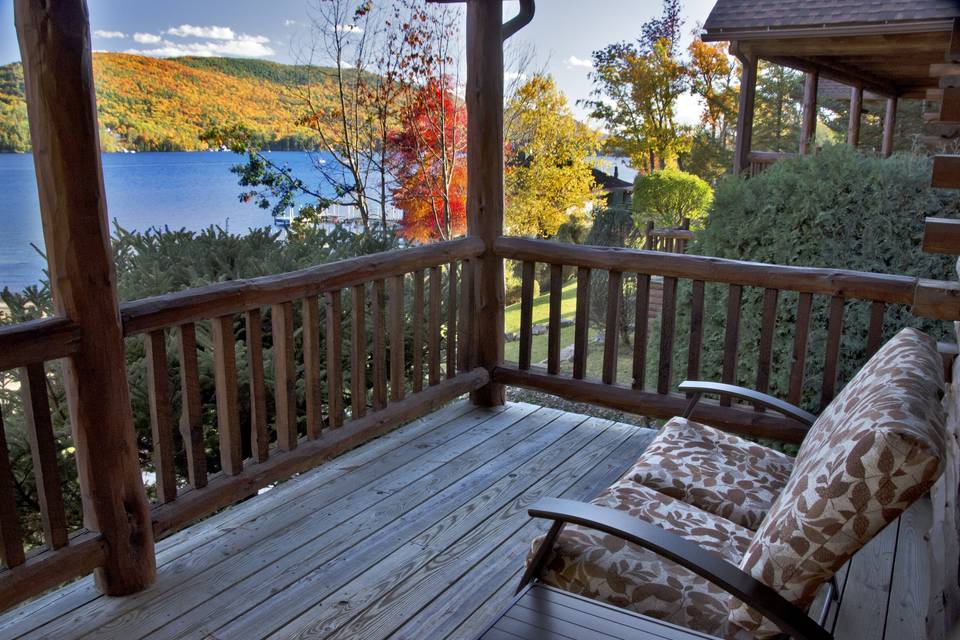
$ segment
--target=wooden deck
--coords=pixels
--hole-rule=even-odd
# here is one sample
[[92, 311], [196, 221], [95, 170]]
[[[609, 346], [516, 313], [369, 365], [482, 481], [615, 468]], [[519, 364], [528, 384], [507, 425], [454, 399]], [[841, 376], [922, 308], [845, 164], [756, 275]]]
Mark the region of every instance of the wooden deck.
[[[201, 638], [223, 640], [238, 638], [379, 638], [408, 639], [473, 638], [504, 608], [512, 596], [529, 542], [546, 525], [528, 519], [525, 507], [542, 496], [589, 499], [618, 477], [636, 459], [653, 436], [650, 430], [516, 402], [498, 410], [476, 409], [461, 401], [404, 427], [160, 542], [157, 581], [149, 590], [124, 599], [101, 596], [87, 577], [0, 616], [0, 638]], [[913, 515], [892, 527], [853, 560], [843, 587], [844, 604], [835, 619], [838, 639], [919, 638], [926, 595], [908, 587], [927, 556]], [[889, 590], [898, 575], [905, 589]]]

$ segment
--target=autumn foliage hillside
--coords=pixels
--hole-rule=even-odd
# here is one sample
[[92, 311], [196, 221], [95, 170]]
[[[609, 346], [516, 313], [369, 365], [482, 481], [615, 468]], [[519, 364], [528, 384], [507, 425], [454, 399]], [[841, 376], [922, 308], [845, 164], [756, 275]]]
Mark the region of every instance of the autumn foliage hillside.
[[[294, 125], [299, 116], [297, 93], [311, 86], [319, 96], [328, 93], [330, 69], [279, 64], [265, 61], [218, 58], [186, 58], [160, 59], [117, 53], [94, 53], [94, 71], [104, 150], [198, 150], [206, 147], [199, 139], [200, 134], [213, 126], [244, 123], [262, 139], [264, 145], [274, 149], [314, 148], [316, 140], [310, 130]], [[18, 62], [0, 67], [0, 151], [25, 151], [29, 149], [22, 69]]]

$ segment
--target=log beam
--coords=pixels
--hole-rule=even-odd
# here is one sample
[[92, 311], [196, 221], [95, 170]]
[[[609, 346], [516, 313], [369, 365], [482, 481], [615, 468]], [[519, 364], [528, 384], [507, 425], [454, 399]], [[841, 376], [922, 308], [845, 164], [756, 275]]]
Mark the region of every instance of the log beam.
[[[479, 335], [484, 336], [477, 346], [478, 364], [492, 374], [493, 370], [502, 363], [504, 351], [504, 289], [503, 260], [494, 253], [493, 243], [503, 232], [504, 198], [503, 39], [502, 25], [503, 13], [502, 3], [483, 0], [470, 0], [467, 4], [466, 33], [467, 69], [466, 104], [469, 123], [467, 138], [468, 153], [467, 166], [468, 181], [467, 208], [468, 236], [481, 238], [484, 243], [484, 254], [480, 260], [480, 273], [477, 304], [474, 314]], [[484, 406], [502, 405], [505, 401], [504, 385], [492, 381], [472, 394], [474, 403]]]
[[802, 122], [801, 127], [799, 151], [800, 155], [806, 155], [815, 149], [815, 142], [817, 111], [817, 99], [819, 75], [819, 70], [806, 72], [804, 88]]
[[896, 125], [897, 98], [893, 97], [887, 99], [886, 103], [882, 138], [881, 155], [885, 158], [891, 156], [893, 149], [893, 142]]
[[88, 14], [85, 0], [61, 0], [57, 2], [14, 1], [15, 21], [23, 64], [28, 115], [53, 300], [57, 313], [77, 324], [82, 335], [77, 349], [65, 362], [64, 384], [70, 410], [86, 528], [101, 532], [106, 543], [105, 560], [96, 573], [99, 586], [109, 595], [124, 595], [141, 590], [152, 583], [156, 572], [150, 515], [141, 478], [126, 376], [122, 334], [102, 170], [93, 77], [91, 41]]
[[860, 133], [862, 114], [863, 92], [862, 86], [853, 86], [851, 90], [848, 130], [847, 137], [847, 144], [855, 147], [859, 145]]
[[734, 173], [738, 175], [748, 168], [752, 141], [752, 129], [754, 114], [754, 106], [757, 75], [757, 58], [753, 56], [738, 56], [742, 65], [740, 85], [740, 90], [734, 154]]

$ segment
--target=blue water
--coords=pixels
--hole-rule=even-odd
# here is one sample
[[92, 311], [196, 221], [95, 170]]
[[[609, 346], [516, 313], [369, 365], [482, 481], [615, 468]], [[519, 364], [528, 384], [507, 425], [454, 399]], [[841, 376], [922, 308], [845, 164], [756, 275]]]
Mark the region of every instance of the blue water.
[[[218, 224], [236, 233], [274, 224], [270, 212], [238, 200], [241, 189], [229, 168], [244, 158], [231, 153], [187, 152], [102, 154], [109, 217], [126, 229], [143, 231], [151, 227], [196, 230]], [[43, 241], [33, 160], [31, 154], [0, 154], [0, 286], [18, 290], [38, 282], [46, 265], [44, 260], [31, 246], [31, 242], [42, 249]], [[288, 163], [296, 175], [308, 180], [317, 175], [310, 155], [300, 152], [273, 152], [269, 157], [274, 161]]]

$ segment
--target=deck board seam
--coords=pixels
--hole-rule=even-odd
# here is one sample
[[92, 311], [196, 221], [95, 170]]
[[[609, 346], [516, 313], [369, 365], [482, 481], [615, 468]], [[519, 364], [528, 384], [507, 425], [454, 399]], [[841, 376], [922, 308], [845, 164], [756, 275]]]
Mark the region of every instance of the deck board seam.
[[[542, 482], [555, 471], [580, 452], [588, 448], [592, 442], [616, 424], [610, 421], [597, 421], [593, 419], [585, 419], [579, 423], [578, 428], [583, 427], [587, 422], [594, 423], [599, 422], [604, 426], [581, 445], [573, 450], [549, 470], [544, 472], [527, 487], [490, 515], [488, 520], [493, 521], [505, 511], [510, 509], [511, 505], [524, 496]], [[389, 589], [378, 598], [378, 603], [387, 600], [411, 578], [437, 558], [457, 545], [474, 532], [467, 531], [448, 543], [443, 549], [439, 549], [428, 559], [419, 563], [418, 567], [411, 572], [409, 576]], [[335, 637], [353, 624], [354, 620], [366, 612], [363, 609], [335, 629], [330, 636]], [[488, 555], [484, 554], [462, 572], [468, 573]], [[506, 537], [510, 537], [522, 528], [526, 523], [522, 522], [519, 526], [514, 527]]]

